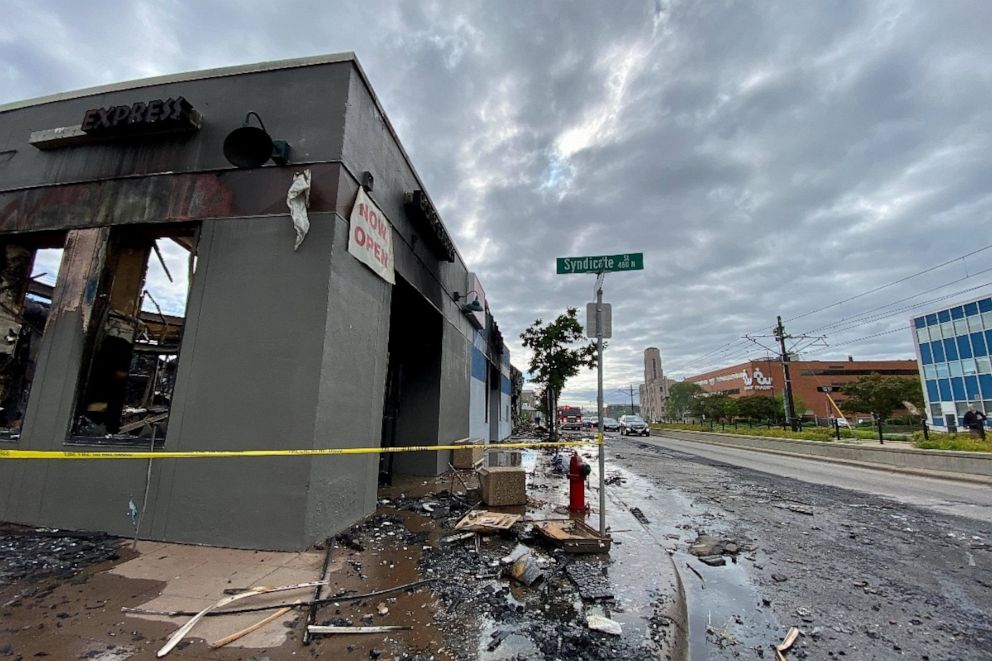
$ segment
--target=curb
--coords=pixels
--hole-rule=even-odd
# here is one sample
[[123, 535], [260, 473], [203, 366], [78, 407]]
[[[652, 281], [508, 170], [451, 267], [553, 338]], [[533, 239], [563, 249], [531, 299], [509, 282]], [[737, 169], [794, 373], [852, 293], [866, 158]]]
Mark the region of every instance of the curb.
[[681, 574], [678, 569], [673, 555], [666, 553], [671, 565], [675, 576], [676, 588], [670, 618], [677, 631], [674, 637], [674, 641], [670, 649], [670, 654], [668, 658], [672, 661], [690, 661], [689, 650], [689, 623], [687, 599]]
[[[653, 438], [664, 438], [746, 450], [754, 452], [799, 458], [822, 462], [923, 477], [992, 486], [992, 477], [973, 474], [906, 467], [890, 464], [861, 461], [786, 451], [777, 449], [753, 447], [741, 444], [713, 439], [687, 438], [674, 435], [686, 433], [725, 436], [717, 433], [701, 431], [685, 432], [659, 429]], [[744, 437], [749, 438], [759, 438], [766, 441], [786, 440], [792, 443], [793, 439], [776, 439], [769, 437]]]

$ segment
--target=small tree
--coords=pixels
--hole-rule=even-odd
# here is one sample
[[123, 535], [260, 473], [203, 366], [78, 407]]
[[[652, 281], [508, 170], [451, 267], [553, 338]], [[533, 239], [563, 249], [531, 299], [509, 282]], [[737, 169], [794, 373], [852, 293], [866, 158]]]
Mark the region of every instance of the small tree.
[[669, 390], [669, 395], [666, 406], [666, 414], [671, 418], [681, 419], [692, 410], [695, 401], [704, 390], [699, 385], [691, 382], [683, 381], [672, 385]]
[[776, 403], [774, 399], [770, 397], [761, 395], [753, 395], [741, 398], [738, 402], [739, 411], [741, 416], [754, 420], [767, 420], [774, 419], [776, 412]]
[[724, 402], [722, 412], [723, 416], [728, 422], [731, 421], [739, 415], [739, 407], [738, 400], [728, 396]]
[[726, 395], [720, 394], [712, 394], [708, 396], [701, 396], [697, 397], [696, 402], [695, 412], [709, 419], [718, 421], [729, 418], [737, 410], [736, 403], [731, 398]]
[[557, 439], [557, 403], [567, 379], [577, 375], [582, 367], [595, 368], [597, 364], [597, 346], [591, 342], [579, 347], [573, 346], [584, 339], [583, 328], [578, 320], [576, 308], [568, 308], [565, 313], [546, 325], [539, 318], [520, 335], [523, 345], [533, 351], [529, 366], [532, 381], [542, 385], [544, 393], [548, 400], [547, 405], [548, 422], [551, 440]]
[[889, 417], [894, 410], [902, 407], [905, 400], [920, 408], [924, 406], [922, 389], [918, 378], [887, 377], [874, 373], [842, 386], [845, 399], [841, 405], [842, 410], [853, 413], [862, 412], [870, 413], [882, 420]]

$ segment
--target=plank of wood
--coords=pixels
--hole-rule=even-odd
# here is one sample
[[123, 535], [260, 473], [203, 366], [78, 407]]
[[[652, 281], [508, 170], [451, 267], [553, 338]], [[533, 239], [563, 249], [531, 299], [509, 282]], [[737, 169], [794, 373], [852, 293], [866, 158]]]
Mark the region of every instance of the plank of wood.
[[455, 530], [473, 530], [481, 532], [496, 532], [509, 529], [520, 520], [521, 516], [516, 514], [493, 512], [482, 510], [474, 510], [467, 513], [455, 526]]
[[192, 617], [188, 622], [173, 633], [162, 648], [155, 654], [159, 658], [166, 656], [204, 616], [214, 609], [223, 607], [230, 603], [249, 597], [277, 592], [311, 588], [321, 584], [327, 585], [327, 581], [317, 581], [272, 588], [259, 586], [238, 594], [224, 597], [217, 602], [205, 608]]
[[408, 630], [413, 628], [409, 626], [340, 626], [316, 625], [311, 625], [307, 628], [311, 633], [318, 634], [361, 634], [384, 633], [395, 631]]
[[[281, 609], [258, 621], [251, 625], [222, 638], [210, 643], [210, 647], [215, 648], [222, 647], [249, 634], [289, 613], [295, 606], [289, 606]], [[301, 602], [297, 601], [297, 604]]]

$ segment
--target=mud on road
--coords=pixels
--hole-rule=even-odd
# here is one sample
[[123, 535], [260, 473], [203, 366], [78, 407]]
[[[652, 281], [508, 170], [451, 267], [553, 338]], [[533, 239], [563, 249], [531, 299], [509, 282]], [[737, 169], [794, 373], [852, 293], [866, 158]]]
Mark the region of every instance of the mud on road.
[[[669, 548], [680, 564], [689, 599], [691, 649], [693, 659], [774, 658], [770, 637], [792, 625], [804, 632], [789, 654], [789, 659], [992, 659], [992, 531], [985, 523], [935, 512], [866, 494], [757, 472], [638, 441], [617, 439], [610, 444], [612, 462], [644, 481], [642, 505], [656, 512], [668, 512], [668, 519], [650, 522], [671, 539]], [[746, 550], [725, 566], [712, 568], [685, 554], [687, 542], [700, 532], [735, 541]]]

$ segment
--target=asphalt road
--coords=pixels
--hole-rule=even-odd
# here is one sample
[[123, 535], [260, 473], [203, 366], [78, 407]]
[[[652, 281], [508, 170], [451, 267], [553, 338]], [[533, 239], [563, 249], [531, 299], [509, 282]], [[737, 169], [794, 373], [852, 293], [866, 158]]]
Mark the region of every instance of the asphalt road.
[[731, 448], [657, 436], [643, 440], [667, 449], [683, 452], [732, 465], [810, 483], [832, 486], [886, 497], [901, 503], [985, 522], [992, 522], [992, 486], [917, 476], [760, 452], [746, 449]]
[[[609, 458], [627, 481], [609, 488], [614, 507], [639, 508], [645, 517], [644, 527], [667, 548], [682, 576], [689, 616], [688, 639], [692, 659], [774, 658], [769, 645], [780, 640], [791, 625], [804, 632], [788, 655], [790, 661], [855, 659], [869, 661], [896, 659], [992, 661], [992, 579], [992, 527], [989, 523], [990, 488], [657, 437], [611, 440]], [[694, 541], [706, 533], [743, 550], [724, 566], [710, 567], [688, 553]]]

